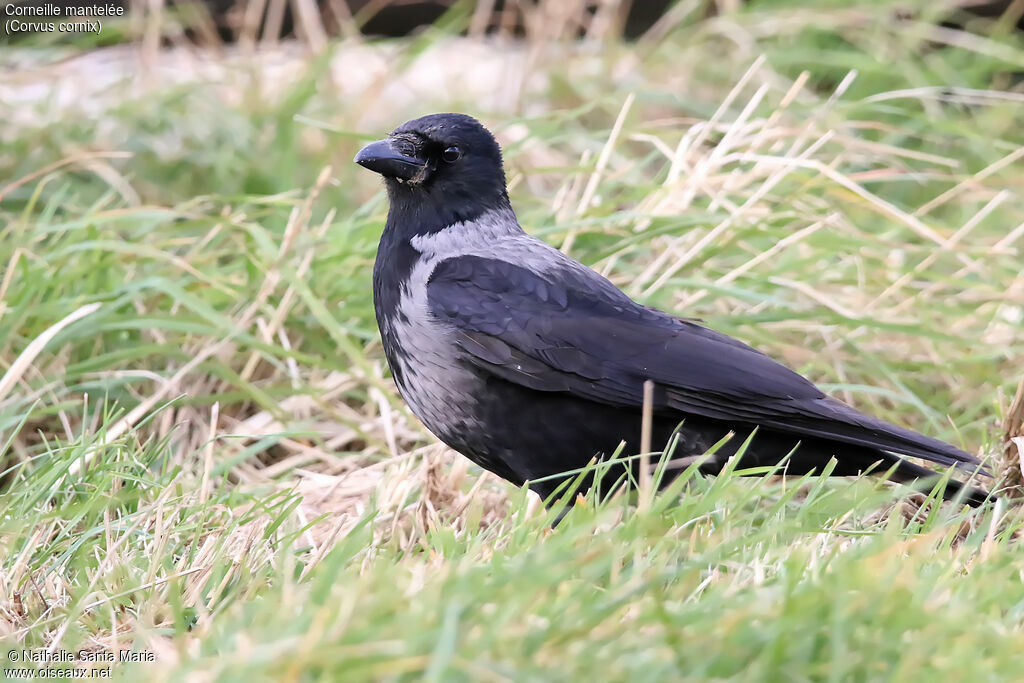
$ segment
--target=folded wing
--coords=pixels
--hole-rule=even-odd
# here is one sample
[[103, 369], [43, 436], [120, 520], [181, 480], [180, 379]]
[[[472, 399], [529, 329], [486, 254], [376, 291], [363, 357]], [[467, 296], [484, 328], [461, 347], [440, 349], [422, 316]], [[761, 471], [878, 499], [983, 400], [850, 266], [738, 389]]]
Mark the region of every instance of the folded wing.
[[433, 316], [454, 326], [457, 341], [477, 366], [501, 378], [540, 391], [566, 392], [597, 402], [636, 409], [642, 404], [643, 382], [649, 379], [656, 383], [655, 409], [753, 425], [802, 436], [815, 436], [922, 458], [945, 465], [977, 464], [977, 459], [952, 446], [870, 417], [822, 393], [808, 380], [741, 342], [697, 324], [637, 304], [600, 275], [568, 261], [558, 263], [544, 276], [504, 260], [474, 256], [462, 256], [439, 262], [428, 283], [428, 305]]

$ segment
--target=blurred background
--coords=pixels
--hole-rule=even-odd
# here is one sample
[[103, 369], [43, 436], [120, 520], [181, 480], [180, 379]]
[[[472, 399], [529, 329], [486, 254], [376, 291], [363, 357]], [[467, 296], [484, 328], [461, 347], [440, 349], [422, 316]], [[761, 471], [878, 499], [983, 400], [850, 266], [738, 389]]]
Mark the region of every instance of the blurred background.
[[[960, 445], [1019, 483], [1015, 436], [1022, 428], [1009, 406], [1024, 369], [1024, 2], [801, 2], [785, 0], [538, 0], [423, 2], [376, 0], [244, 0], [103, 2], [27, 0], [0, 4], [0, 503], [0, 555], [4, 555], [0, 633], [25, 646], [115, 648], [134, 643], [186, 668], [246, 671], [256, 643], [285, 638], [273, 623], [327, 556], [368, 601], [365, 627], [413, 659], [435, 646], [412, 635], [438, 633], [450, 595], [439, 589], [422, 616], [397, 625], [372, 615], [402, 608], [382, 586], [409, 582], [370, 562], [376, 552], [398, 567], [409, 558], [422, 581], [443, 527], [479, 558], [509, 533], [527, 498], [438, 446], [398, 399], [381, 354], [371, 303], [370, 272], [387, 207], [378, 178], [350, 163], [357, 148], [410, 118], [437, 111], [469, 112], [495, 132], [504, 148], [513, 204], [527, 230], [594, 267], [643, 303], [695, 318], [767, 351], [858, 408]], [[619, 632], [576, 666], [626, 676], [642, 663], [618, 657], [634, 640]], [[231, 635], [202, 631], [217, 614], [239, 630], [253, 618], [243, 605], [257, 594], [266, 597], [248, 648], [229, 658]], [[482, 629], [472, 646], [499, 662], [508, 633]], [[716, 675], [732, 676], [737, 660], [694, 639], [691, 652], [721, 657]], [[389, 654], [366, 657], [362, 674], [386, 677]], [[752, 516], [762, 509], [741, 493], [718, 493]], [[66, 32], [28, 24], [63, 21], [92, 23]], [[885, 515], [849, 517], [864, 525], [885, 523]], [[208, 644], [187, 645], [195, 627]], [[288, 670], [283, 654], [268, 666]]]

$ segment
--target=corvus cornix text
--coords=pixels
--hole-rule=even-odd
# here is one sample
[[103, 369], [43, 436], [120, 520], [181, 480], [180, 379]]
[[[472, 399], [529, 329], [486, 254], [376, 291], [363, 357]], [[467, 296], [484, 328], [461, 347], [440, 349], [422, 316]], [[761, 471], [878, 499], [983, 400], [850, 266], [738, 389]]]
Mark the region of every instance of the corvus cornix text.
[[[401, 125], [386, 139], [365, 146], [354, 161], [384, 177], [390, 206], [373, 273], [374, 302], [385, 353], [399, 390], [415, 414], [439, 439], [474, 462], [518, 486], [525, 483], [547, 500], [560, 484], [559, 475], [615, 453], [624, 441], [624, 455], [639, 452], [645, 380], [654, 383], [652, 443], [657, 451], [676, 439], [672, 457], [689, 459], [704, 454], [731, 432], [734, 436], [698, 466], [702, 472], [716, 474], [757, 428], [738, 466], [782, 465], [786, 474], [821, 472], [834, 457], [833, 475], [855, 475], [872, 469], [900, 482], [934, 483], [937, 473], [902, 459], [902, 455], [975, 471], [979, 461], [956, 447], [871, 417], [823, 393], [808, 380], [743, 343], [696, 323], [638, 304], [602, 276], [523, 231], [509, 202], [499, 144], [477, 120], [463, 114], [428, 115]], [[981, 504], [988, 494], [951, 480], [945, 490], [948, 498], [962, 491], [966, 502]]]

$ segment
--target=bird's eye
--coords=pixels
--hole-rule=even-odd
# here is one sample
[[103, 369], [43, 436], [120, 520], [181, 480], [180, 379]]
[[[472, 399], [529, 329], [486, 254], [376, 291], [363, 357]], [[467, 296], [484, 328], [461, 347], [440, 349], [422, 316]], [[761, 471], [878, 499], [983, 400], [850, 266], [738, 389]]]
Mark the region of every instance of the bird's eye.
[[446, 148], [442, 154], [442, 159], [449, 164], [459, 160], [464, 155], [460, 147], [452, 146], [447, 148]]

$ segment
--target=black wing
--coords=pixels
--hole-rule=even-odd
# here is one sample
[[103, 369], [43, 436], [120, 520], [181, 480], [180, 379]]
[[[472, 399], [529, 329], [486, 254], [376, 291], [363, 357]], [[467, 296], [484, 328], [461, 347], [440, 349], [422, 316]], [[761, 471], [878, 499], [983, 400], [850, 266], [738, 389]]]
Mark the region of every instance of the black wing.
[[439, 262], [428, 283], [428, 306], [433, 316], [456, 327], [457, 340], [477, 366], [506, 380], [540, 391], [566, 392], [610, 405], [637, 408], [642, 404], [643, 382], [649, 379], [656, 383], [655, 407], [735, 423], [753, 424], [796, 435], [820, 437], [924, 458], [941, 464], [976, 463], [976, 459], [955, 447], [870, 417], [822, 393], [808, 380], [741, 342], [697, 324], [637, 304], [596, 272], [558, 263], [544, 276], [505, 261], [476, 256], [462, 256]]

